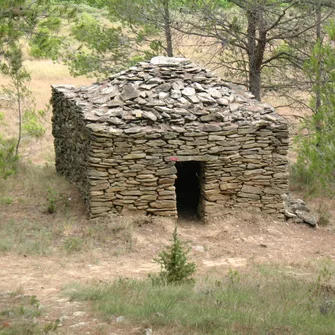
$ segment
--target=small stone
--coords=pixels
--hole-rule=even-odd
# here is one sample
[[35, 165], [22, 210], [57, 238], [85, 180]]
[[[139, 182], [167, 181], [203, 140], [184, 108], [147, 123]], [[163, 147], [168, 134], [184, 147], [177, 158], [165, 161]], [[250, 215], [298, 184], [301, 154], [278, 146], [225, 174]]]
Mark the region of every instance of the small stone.
[[293, 213], [287, 210], [286, 209], [284, 215], [288, 218], [295, 218], [298, 216]]
[[122, 92], [120, 96], [123, 101], [124, 101], [136, 98], [140, 96], [140, 92], [138, 90], [133, 84], [129, 83], [124, 86]]
[[110, 86], [108, 87], [107, 87], [101, 90], [101, 93], [104, 94], [108, 95], [110, 98], [114, 97], [119, 94], [119, 90], [117, 86]]
[[195, 94], [195, 89], [191, 87], [187, 87], [181, 91], [182, 94], [186, 96], [194, 96]]
[[146, 118], [152, 120], [150, 121], [155, 121], [157, 120], [157, 116], [152, 112], [148, 111], [144, 111], [142, 115], [143, 118]]
[[163, 176], [172, 175], [177, 173], [177, 170], [175, 166], [172, 167], [158, 170], [156, 173], [157, 176]]
[[126, 319], [125, 318], [124, 316], [120, 316], [115, 319], [115, 320], [117, 323], [122, 322]]
[[240, 191], [247, 193], [261, 194], [262, 192], [262, 191], [259, 187], [255, 187], [247, 185], [243, 185], [242, 190]]
[[172, 200], [171, 201], [165, 200], [166, 201], [160, 200], [150, 203], [150, 207], [159, 209], [162, 208], [168, 209], [175, 208], [176, 206], [176, 202]]
[[146, 157], [146, 153], [132, 153], [134, 154], [129, 154], [124, 156], [123, 159], [139, 159], [144, 158]]
[[229, 107], [230, 107], [230, 111], [232, 112], [236, 112], [240, 107], [242, 105], [235, 103], [231, 103]]
[[190, 63], [190, 60], [185, 58], [168, 57], [164, 56], [158, 56], [151, 59], [150, 63], [156, 65], [173, 65], [186, 64]]
[[196, 90], [202, 92], [206, 92], [206, 91], [201, 84], [197, 83], [193, 83], [195, 84], [193, 85]]
[[196, 246], [192, 246], [193, 249], [200, 252], [205, 252], [205, 248], [202, 246], [198, 245]]
[[142, 127], [133, 127], [131, 128], [126, 129], [125, 128], [124, 133], [128, 134], [132, 134], [139, 133], [142, 129]]
[[222, 98], [222, 94], [216, 89], [214, 88], [210, 88], [209, 87], [208, 92], [211, 96], [212, 97], [216, 99]]
[[214, 100], [208, 93], [200, 92], [202, 93], [198, 93], [197, 96], [198, 97], [200, 101], [204, 102], [213, 103], [215, 102], [215, 98]]
[[214, 124], [204, 124], [203, 129], [204, 131], [211, 132], [216, 132], [221, 130], [222, 129], [221, 126]]
[[162, 92], [169, 92], [171, 90], [171, 86], [173, 86], [169, 83], [166, 83], [162, 84], [156, 87], [156, 89], [155, 89], [157, 93]]
[[217, 100], [218, 104], [225, 106], [228, 106], [229, 105], [229, 101], [228, 100], [224, 98], [221, 98]]
[[312, 226], [312, 227], [316, 227], [318, 221], [318, 217], [317, 216], [307, 212], [299, 210], [297, 210], [296, 213], [296, 215], [306, 223]]

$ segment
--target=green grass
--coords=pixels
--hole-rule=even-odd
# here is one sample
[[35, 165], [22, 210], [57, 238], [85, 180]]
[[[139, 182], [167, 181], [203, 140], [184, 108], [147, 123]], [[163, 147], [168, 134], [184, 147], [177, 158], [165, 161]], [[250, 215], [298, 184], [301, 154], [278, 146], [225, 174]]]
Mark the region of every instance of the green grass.
[[54, 334], [54, 332], [58, 327], [58, 321], [53, 322], [43, 325], [39, 325], [35, 319], [41, 315], [41, 311], [39, 302], [34, 295], [32, 296], [14, 293], [8, 294], [2, 294], [0, 297], [0, 335], [39, 335]]
[[199, 281], [194, 285], [189, 284], [162, 286], [152, 286], [149, 280], [141, 281], [122, 279], [110, 284], [75, 285], [67, 289], [66, 294], [75, 300], [86, 300], [91, 301], [95, 310], [105, 319], [109, 319], [113, 316], [124, 316], [125, 320], [144, 327], [151, 327], [160, 334], [190, 334], [203, 335], [207, 334], [216, 335], [230, 334], [261, 335], [305, 334], [321, 335], [334, 334], [335, 324], [335, 293], [317, 289], [322, 281], [319, 277], [313, 284], [287, 276], [278, 271], [261, 271], [242, 275], [234, 270], [220, 280], [207, 280]]

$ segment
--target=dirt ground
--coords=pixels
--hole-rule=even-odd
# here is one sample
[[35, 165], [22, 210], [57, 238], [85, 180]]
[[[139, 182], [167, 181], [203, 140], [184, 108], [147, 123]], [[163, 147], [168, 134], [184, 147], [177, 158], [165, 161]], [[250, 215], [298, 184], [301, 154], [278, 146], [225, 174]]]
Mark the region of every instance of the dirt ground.
[[[132, 233], [132, 245], [130, 249], [118, 253], [111, 250], [96, 249], [71, 256], [63, 257], [56, 255], [45, 257], [19, 256], [10, 254], [0, 257], [0, 293], [22, 289], [26, 295], [35, 295], [44, 309], [38, 320], [42, 324], [60, 319], [61, 325], [58, 332], [62, 334], [144, 334], [144, 329], [134, 328], [125, 322], [117, 323], [115, 319], [103, 322], [93, 315], [87, 303], [69, 301], [62, 293], [64, 287], [74, 282], [86, 283], [94, 280], [98, 282], [108, 282], [119, 277], [138, 278], [146, 278], [148, 274], [160, 270], [152, 260], [168, 242], [175, 224], [169, 220], [156, 218], [135, 224]], [[304, 270], [300, 274], [308, 276], [308, 264], [322, 259], [335, 260], [335, 251], [334, 247], [335, 237], [334, 232], [324, 228], [312, 229], [306, 225], [277, 221], [262, 217], [256, 214], [240, 213], [239, 216], [229, 215], [219, 218], [207, 226], [198, 222], [183, 220], [179, 222], [179, 232], [182, 239], [188, 241], [191, 247], [190, 258], [197, 263], [197, 275], [224, 276], [231, 267], [241, 271], [255, 264], [282, 263], [288, 268], [299, 267]]]

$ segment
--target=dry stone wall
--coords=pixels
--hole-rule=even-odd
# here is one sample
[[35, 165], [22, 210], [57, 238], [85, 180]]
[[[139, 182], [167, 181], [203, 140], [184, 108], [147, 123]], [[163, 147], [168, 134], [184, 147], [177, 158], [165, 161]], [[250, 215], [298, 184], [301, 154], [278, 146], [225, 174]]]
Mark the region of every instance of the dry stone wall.
[[75, 87], [70, 85], [59, 85], [56, 89], [52, 86], [52, 94], [53, 116], [52, 121], [53, 127], [52, 132], [54, 137], [55, 157], [55, 163], [57, 172], [63, 175], [77, 185], [85, 199], [89, 200], [88, 177], [88, 158], [91, 151], [90, 144], [90, 131], [86, 127], [86, 123], [84, 119], [81, 115], [81, 107], [74, 101], [75, 95], [72, 91]]
[[275, 113], [271, 106], [257, 102], [248, 92], [238, 92], [206, 70], [200, 68], [184, 59], [170, 60], [157, 58], [150, 63], [141, 63], [98, 84], [82, 88], [59, 86], [53, 88], [53, 106], [54, 110], [53, 129], [55, 140], [57, 170], [78, 184], [88, 202], [91, 217], [105, 216], [112, 212], [140, 210], [150, 214], [177, 217], [175, 182], [177, 175], [175, 161], [201, 161], [200, 185], [201, 189], [199, 210], [204, 220], [212, 213], [227, 207], [255, 207], [267, 213], [282, 216], [284, 212], [281, 194], [287, 192], [288, 182], [287, 164], [288, 132], [286, 121]]

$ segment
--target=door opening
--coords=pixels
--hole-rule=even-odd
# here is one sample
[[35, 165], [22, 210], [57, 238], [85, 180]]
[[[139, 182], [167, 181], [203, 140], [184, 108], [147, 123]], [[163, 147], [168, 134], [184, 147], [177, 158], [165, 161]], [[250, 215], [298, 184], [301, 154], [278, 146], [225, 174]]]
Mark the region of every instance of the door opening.
[[177, 202], [177, 206], [178, 216], [186, 218], [199, 219], [198, 209], [200, 197], [200, 183], [201, 163], [196, 161], [191, 161], [187, 162], [176, 162], [177, 174], [177, 178], [175, 182]]

